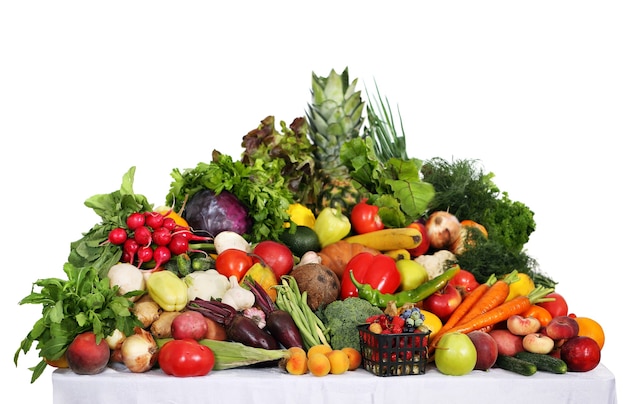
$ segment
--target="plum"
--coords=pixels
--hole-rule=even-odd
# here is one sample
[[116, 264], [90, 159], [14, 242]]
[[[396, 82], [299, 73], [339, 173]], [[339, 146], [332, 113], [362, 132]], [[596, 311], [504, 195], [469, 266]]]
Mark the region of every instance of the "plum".
[[498, 346], [495, 339], [488, 333], [483, 331], [473, 331], [467, 334], [472, 341], [477, 351], [477, 360], [474, 369], [479, 370], [488, 370], [495, 364], [498, 354]]
[[101, 339], [99, 343], [96, 343], [96, 335], [92, 332], [85, 332], [76, 336], [67, 348], [66, 355], [69, 368], [76, 374], [87, 375], [91, 375], [101, 373], [106, 367], [109, 361], [111, 354], [109, 346], [105, 339]]

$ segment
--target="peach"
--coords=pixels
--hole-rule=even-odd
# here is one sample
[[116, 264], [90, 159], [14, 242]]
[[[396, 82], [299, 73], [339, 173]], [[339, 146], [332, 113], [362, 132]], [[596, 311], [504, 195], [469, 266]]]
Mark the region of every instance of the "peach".
[[507, 328], [510, 332], [516, 335], [524, 336], [529, 334], [538, 332], [541, 328], [541, 324], [540, 320], [534, 317], [524, 317], [520, 315], [513, 315], [508, 318], [506, 322]]
[[85, 332], [76, 336], [66, 350], [66, 357], [69, 368], [76, 374], [87, 375], [91, 375], [101, 373], [106, 367], [109, 361], [111, 353], [110, 349], [105, 339], [101, 339], [100, 343], [96, 343], [96, 335], [92, 332]]
[[330, 352], [326, 354], [326, 355], [329, 360], [330, 364], [330, 374], [340, 374], [344, 373], [349, 370], [350, 364], [350, 360], [347, 354], [341, 350], [335, 349]]
[[523, 343], [523, 337], [516, 335], [512, 333], [507, 329], [494, 329], [488, 333], [495, 339], [498, 347], [498, 353], [503, 355], [514, 356], [515, 354], [524, 350]]
[[546, 325], [545, 330], [546, 335], [551, 338], [555, 341], [568, 339], [577, 336], [579, 331], [579, 326], [577, 322], [574, 318], [567, 316], [556, 316]]
[[473, 331], [467, 334], [472, 341], [477, 351], [477, 360], [474, 369], [479, 370], [488, 370], [495, 364], [498, 354], [498, 346], [495, 339], [488, 333], [481, 331]]
[[352, 371], [357, 369], [361, 366], [362, 358], [360, 351], [352, 347], [345, 347], [341, 349], [347, 354], [347, 355], [349, 359], [350, 363], [348, 370]]
[[308, 355], [307, 366], [310, 372], [315, 376], [325, 376], [329, 374], [331, 369], [331, 364], [329, 359], [327, 355], [323, 353], [317, 352]]
[[546, 354], [550, 353], [554, 349], [555, 343], [553, 339], [548, 336], [541, 333], [531, 333], [523, 337], [523, 346], [526, 351], [534, 353], [542, 354]]

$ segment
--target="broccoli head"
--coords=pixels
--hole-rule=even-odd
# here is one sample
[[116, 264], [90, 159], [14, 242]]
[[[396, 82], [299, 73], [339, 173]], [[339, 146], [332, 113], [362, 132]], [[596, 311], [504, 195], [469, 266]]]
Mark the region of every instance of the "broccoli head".
[[363, 324], [368, 317], [374, 315], [383, 314], [382, 310], [363, 299], [356, 297], [349, 297], [343, 300], [337, 300], [332, 302], [325, 306], [318, 309], [318, 315], [327, 328], [329, 333], [329, 343], [333, 349], [342, 349], [346, 347], [351, 347], [360, 351], [360, 346], [359, 335], [357, 325]]

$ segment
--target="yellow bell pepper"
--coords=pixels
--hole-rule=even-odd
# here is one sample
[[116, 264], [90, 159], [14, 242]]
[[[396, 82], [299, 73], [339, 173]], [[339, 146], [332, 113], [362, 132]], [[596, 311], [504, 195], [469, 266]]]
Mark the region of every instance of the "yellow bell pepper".
[[524, 296], [531, 292], [535, 287], [534, 281], [532, 279], [527, 273], [517, 273], [518, 280], [517, 280], [509, 284], [509, 293], [505, 301], [508, 301], [518, 296]]
[[288, 208], [287, 212], [293, 222], [300, 226], [305, 226], [314, 229], [316, 219], [314, 214], [312, 210], [303, 205], [299, 203], [292, 203]]
[[165, 270], [150, 273], [146, 281], [147, 290], [151, 298], [165, 311], [180, 311], [185, 308], [188, 302], [188, 292], [186, 283], [173, 272]]

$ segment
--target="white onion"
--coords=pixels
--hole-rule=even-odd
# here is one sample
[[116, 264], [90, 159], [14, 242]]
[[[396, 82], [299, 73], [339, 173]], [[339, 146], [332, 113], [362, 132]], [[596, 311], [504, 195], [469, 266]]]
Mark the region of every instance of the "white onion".
[[151, 333], [143, 329], [137, 328], [134, 334], [126, 338], [122, 344], [121, 351], [122, 360], [125, 366], [133, 373], [142, 373], [151, 369], [155, 364], [157, 359], [158, 347]]
[[435, 249], [446, 249], [456, 243], [460, 236], [462, 227], [457, 217], [446, 211], [436, 211], [429, 216], [425, 224], [431, 247]]

